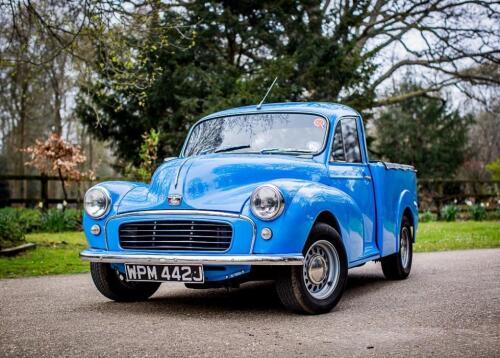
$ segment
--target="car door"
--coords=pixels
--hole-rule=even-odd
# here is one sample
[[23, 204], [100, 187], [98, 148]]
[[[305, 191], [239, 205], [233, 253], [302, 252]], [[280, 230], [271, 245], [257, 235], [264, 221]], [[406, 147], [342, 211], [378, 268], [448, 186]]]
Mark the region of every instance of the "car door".
[[349, 236], [349, 248], [351, 261], [375, 255], [379, 252], [376, 246], [375, 211], [374, 190], [366, 153], [364, 136], [361, 125], [361, 118], [350, 116], [341, 118], [336, 124], [329, 160], [328, 168], [331, 185], [344, 192], [354, 201], [354, 206], [348, 216], [352, 218], [361, 216], [361, 221], [352, 219], [348, 225]]

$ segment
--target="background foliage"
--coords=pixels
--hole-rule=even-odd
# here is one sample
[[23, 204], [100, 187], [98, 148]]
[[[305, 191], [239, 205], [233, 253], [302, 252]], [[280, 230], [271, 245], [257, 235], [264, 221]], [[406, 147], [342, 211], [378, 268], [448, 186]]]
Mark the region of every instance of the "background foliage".
[[[71, 143], [80, 145], [87, 158], [81, 170], [97, 168], [97, 176], [123, 174], [129, 167], [146, 168], [140, 155], [141, 135], [154, 128], [158, 133], [157, 165], [164, 156], [176, 155], [190, 125], [205, 114], [232, 106], [258, 103], [274, 76], [279, 76], [278, 85], [271, 94], [269, 101], [336, 101], [351, 105], [362, 113], [369, 128], [376, 127], [377, 117], [410, 105], [415, 112], [397, 123], [405, 134], [420, 124], [427, 124], [425, 116], [429, 114], [439, 119], [432, 123], [441, 134], [447, 117], [452, 130], [446, 133], [450, 149], [458, 151], [454, 160], [435, 137], [426, 142], [426, 156], [443, 162], [405, 156], [403, 160], [414, 163], [424, 175], [454, 175], [466, 179], [488, 179], [493, 175], [484, 168], [499, 158], [500, 130], [498, 92], [500, 81], [500, 9], [497, 1], [411, 0], [312, 1], [308, 0], [250, 1], [218, 1], [100, 0], [92, 1], [62, 0], [5, 0], [0, 3], [0, 158], [0, 169], [13, 174], [37, 174], [36, 169], [25, 167], [27, 153], [18, 151], [53, 133]], [[393, 157], [388, 148], [376, 145], [385, 139], [370, 129], [369, 148], [389, 159]], [[19, 181], [15, 196], [30, 196], [35, 188]], [[457, 123], [468, 115], [475, 117], [464, 130]], [[468, 151], [459, 146], [462, 141], [474, 150]], [[410, 77], [413, 85], [405, 84]], [[420, 105], [427, 110], [416, 110]]]
[[[120, 46], [116, 47], [100, 46], [93, 66], [96, 74], [83, 84], [78, 98], [77, 113], [96, 137], [113, 142], [119, 158], [139, 164], [140, 139], [137, 135], [155, 127], [161, 130], [159, 156], [177, 155], [188, 127], [202, 115], [228, 107], [257, 103], [264, 93], [272, 78], [279, 76], [278, 86], [271, 94], [269, 101], [338, 101], [353, 106], [370, 118], [375, 107], [401, 103], [417, 97], [425, 104], [428, 95], [448, 86], [471, 81], [479, 88], [496, 83], [496, 72], [485, 72], [497, 51], [471, 52], [473, 46], [467, 39], [486, 37], [492, 41], [495, 36], [487, 21], [478, 33], [465, 16], [466, 8], [455, 2], [387, 1], [331, 2], [289, 1], [187, 2], [171, 8], [151, 2], [150, 15], [142, 25], [141, 32], [121, 32], [116, 27], [110, 33]], [[388, 79], [395, 79], [406, 68], [427, 68], [434, 76], [421, 77], [422, 82], [418, 87], [402, 86], [387, 96], [381, 96], [378, 90]], [[385, 51], [391, 47], [407, 53], [408, 59], [394, 59], [389, 67], [383, 60]], [[415, 39], [420, 36], [426, 39], [418, 49], [401, 40], [413, 30]], [[487, 2], [478, 2], [469, 9], [486, 12], [495, 19], [496, 14]], [[474, 60], [479, 65], [470, 71], [470, 64], [460, 62], [464, 57]], [[446, 17], [452, 23], [460, 23], [462, 27], [440, 26]], [[463, 130], [458, 130], [457, 136], [450, 140], [463, 141]], [[461, 89], [474, 98], [474, 93], [462, 84]]]
[[[452, 178], [466, 157], [467, 151], [467, 131], [474, 119], [470, 116], [461, 116], [457, 111], [450, 110], [446, 102], [438, 98], [413, 97], [405, 100], [398, 104], [388, 106], [375, 121], [377, 142], [376, 152], [380, 156], [396, 163], [407, 163], [416, 166], [419, 178]], [[419, 85], [406, 81], [398, 90], [398, 94], [418, 90]]]

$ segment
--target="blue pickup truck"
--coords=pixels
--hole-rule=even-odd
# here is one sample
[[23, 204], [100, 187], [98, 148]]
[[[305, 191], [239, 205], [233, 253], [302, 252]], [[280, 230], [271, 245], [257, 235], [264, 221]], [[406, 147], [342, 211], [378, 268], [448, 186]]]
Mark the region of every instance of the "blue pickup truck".
[[384, 275], [389, 279], [404, 279], [409, 275], [412, 264], [412, 246], [415, 241], [418, 219], [415, 169], [410, 166], [369, 160], [361, 115], [347, 106], [328, 103], [276, 103], [225, 110], [203, 118], [191, 128], [179, 157], [168, 158], [155, 172], [149, 184], [123, 181], [103, 182], [89, 189], [85, 196], [84, 230], [90, 248], [81, 252], [81, 258], [91, 262], [91, 274], [96, 287], [104, 296], [117, 301], [134, 301], [148, 299], [163, 282], [181, 282], [190, 288], [232, 287], [251, 280], [275, 280], [278, 295], [286, 307], [294, 311], [312, 314], [328, 312], [338, 303], [345, 288], [348, 270], [374, 260], [380, 261]]

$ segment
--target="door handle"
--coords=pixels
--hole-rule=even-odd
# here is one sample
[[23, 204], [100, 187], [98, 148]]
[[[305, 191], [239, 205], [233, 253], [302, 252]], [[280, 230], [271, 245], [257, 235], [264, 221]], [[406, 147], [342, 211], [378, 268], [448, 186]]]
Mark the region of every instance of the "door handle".
[[371, 181], [372, 179], [372, 177], [367, 175], [366, 174], [363, 178], [368, 181]]

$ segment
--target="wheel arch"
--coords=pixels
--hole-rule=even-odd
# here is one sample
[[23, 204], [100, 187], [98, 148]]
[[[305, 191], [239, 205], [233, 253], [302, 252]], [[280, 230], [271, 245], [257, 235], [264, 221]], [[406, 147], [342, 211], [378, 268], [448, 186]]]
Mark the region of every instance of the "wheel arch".
[[325, 210], [325, 211], [320, 212], [317, 216], [313, 224], [313, 225], [317, 223], [324, 223], [329, 225], [335, 229], [341, 238], [342, 238], [342, 234], [341, 230], [340, 225], [335, 215], [329, 211]]
[[409, 207], [406, 207], [403, 211], [403, 213], [402, 218], [406, 217], [409, 221], [410, 222], [412, 238], [412, 242], [415, 242], [415, 222], [414, 215], [412, 211]]
[[[316, 218], [311, 227], [310, 232], [312, 231], [315, 224], [319, 223], [323, 223], [328, 225], [334, 229], [335, 229], [339, 236], [341, 245], [342, 245], [345, 254], [347, 258], [348, 258], [346, 245], [343, 239], [342, 230], [338, 220], [336, 216], [331, 212], [327, 210], [322, 210], [316, 217]], [[306, 242], [303, 244], [306, 245]]]
[[395, 230], [396, 238], [399, 237], [399, 231], [401, 227], [403, 217], [407, 217], [411, 223], [413, 234], [413, 243], [416, 239], [416, 234], [418, 223], [418, 210], [416, 198], [414, 193], [412, 193], [408, 190], [403, 190], [401, 194], [398, 202], [397, 209], [396, 225]]

